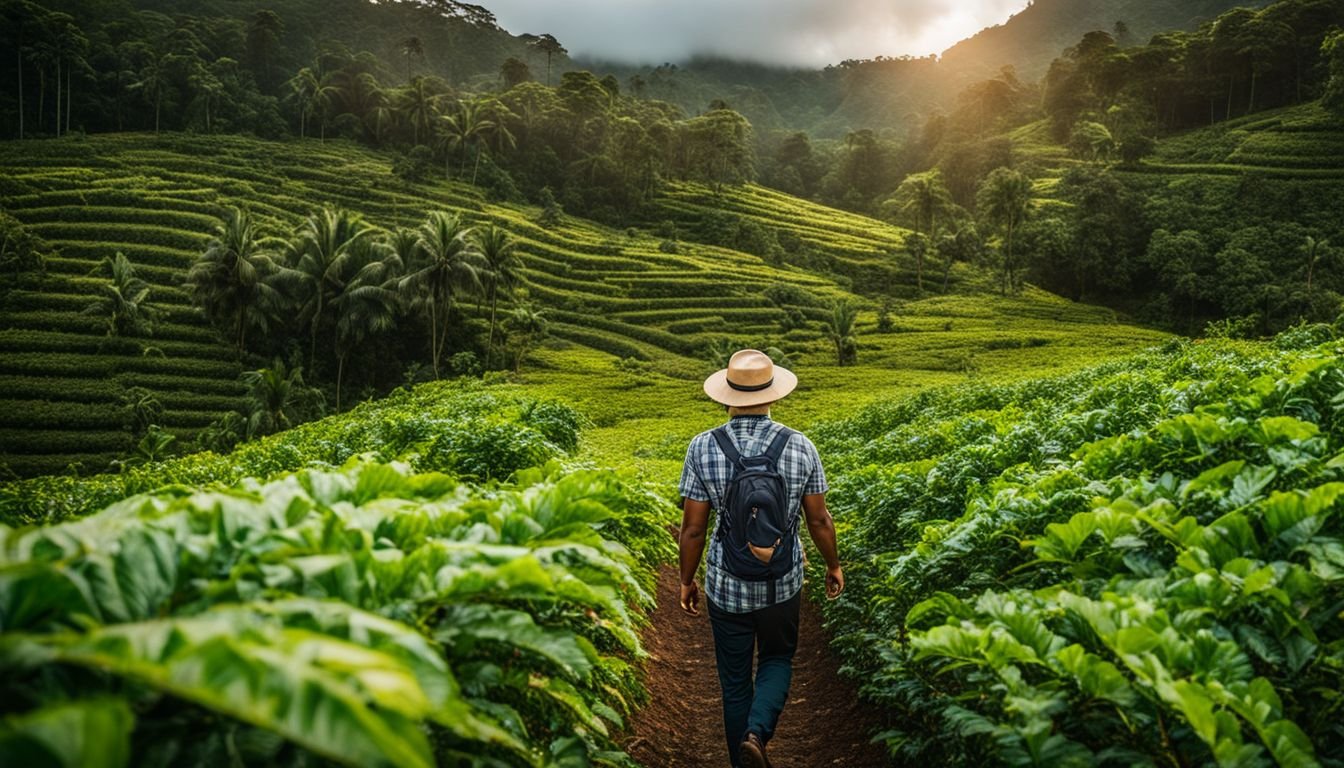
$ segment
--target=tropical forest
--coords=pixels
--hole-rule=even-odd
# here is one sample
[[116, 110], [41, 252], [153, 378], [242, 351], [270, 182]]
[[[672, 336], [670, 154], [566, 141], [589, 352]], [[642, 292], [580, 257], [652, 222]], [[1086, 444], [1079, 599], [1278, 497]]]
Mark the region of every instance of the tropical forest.
[[[803, 535], [803, 590], [787, 700], [763, 767], [969, 766], [1344, 767], [1344, 0], [891, 0], [685, 0], [675, 3], [564, 0], [0, 0], [0, 766], [43, 768], [208, 767], [688, 768], [724, 765], [728, 693], [715, 669], [721, 618], [681, 609], [692, 499], [682, 499], [692, 438], [731, 420], [706, 380], [752, 349], [799, 379], [769, 417], [805, 434], [821, 459], [838, 558]], [[697, 576], [712, 599], [712, 554]]]

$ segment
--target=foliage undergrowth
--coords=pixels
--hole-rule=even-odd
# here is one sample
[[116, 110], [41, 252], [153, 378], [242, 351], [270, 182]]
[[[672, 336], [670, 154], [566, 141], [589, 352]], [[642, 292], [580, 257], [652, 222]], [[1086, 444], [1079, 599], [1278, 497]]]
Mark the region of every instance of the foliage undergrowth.
[[867, 696], [889, 707], [895, 727], [882, 737], [902, 761], [1070, 765], [1116, 764], [1335, 765], [1344, 751], [1339, 692], [1344, 682], [1344, 531], [1339, 514], [1344, 485], [1344, 349], [1336, 341], [1312, 348], [1305, 336], [1271, 345], [1173, 342], [1162, 350], [1068, 376], [1007, 386], [968, 386], [881, 405], [813, 431], [833, 474], [833, 501], [852, 588], [827, 611], [836, 642]]
[[[548, 458], [573, 449], [578, 420], [568, 407], [428, 386], [350, 414], [314, 423], [221, 457], [205, 454], [145, 468], [135, 483], [168, 485], [59, 525], [0, 529], [0, 672], [6, 694], [0, 709], [0, 763], [45, 765], [312, 764], [315, 757], [355, 766], [634, 765], [610, 736], [645, 697], [633, 668], [643, 656], [637, 632], [652, 601], [653, 565], [671, 557], [665, 502], [615, 471], [564, 468]], [[71, 484], [59, 491], [71, 497], [124, 492], [113, 487]], [[47, 499], [47, 506], [69, 516], [86, 511], [80, 503]], [[23, 493], [52, 493], [49, 485], [9, 486], [11, 504]]]
[[417, 470], [445, 472], [469, 480], [505, 479], [517, 469], [539, 465], [577, 449], [580, 416], [566, 405], [499, 394], [477, 384], [444, 382], [399, 390], [386, 398], [360, 406], [344, 414], [307, 424], [239, 447], [226, 455], [204, 452], [126, 470], [121, 473], [89, 476], [53, 475], [0, 484], [0, 522], [13, 524], [55, 522], [94, 511], [122, 498], [172, 484], [195, 486], [213, 483], [231, 484], [245, 477], [262, 477], [312, 466], [337, 467], [359, 454], [370, 454], [379, 460], [405, 459]]

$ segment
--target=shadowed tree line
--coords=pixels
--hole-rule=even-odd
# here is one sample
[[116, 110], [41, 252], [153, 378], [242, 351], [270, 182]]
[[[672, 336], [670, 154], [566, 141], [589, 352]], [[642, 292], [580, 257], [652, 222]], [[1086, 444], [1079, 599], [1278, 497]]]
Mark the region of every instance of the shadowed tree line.
[[[519, 273], [523, 265], [511, 234], [493, 225], [470, 226], [454, 213], [432, 212], [418, 228], [383, 231], [350, 211], [325, 208], [310, 215], [288, 233], [267, 234], [245, 210], [233, 208], [188, 274], [185, 285], [197, 307], [233, 346], [241, 359], [282, 361], [251, 375], [248, 387], [264, 394], [280, 388], [297, 392], [307, 371], [308, 384], [327, 383], [338, 411], [348, 403], [349, 378], [366, 390], [446, 375], [475, 375], [491, 369], [520, 369], [528, 352], [546, 335], [545, 315], [526, 302]], [[270, 414], [246, 430], [248, 435], [281, 429], [294, 419], [280, 406], [265, 409]], [[500, 300], [510, 300], [508, 310], [500, 312]]]

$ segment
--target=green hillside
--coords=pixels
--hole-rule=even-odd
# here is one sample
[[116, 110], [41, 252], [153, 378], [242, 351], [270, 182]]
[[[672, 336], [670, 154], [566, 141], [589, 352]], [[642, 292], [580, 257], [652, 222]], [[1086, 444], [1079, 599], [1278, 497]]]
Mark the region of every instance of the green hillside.
[[[393, 157], [344, 142], [269, 143], [242, 138], [120, 135], [73, 140], [15, 143], [0, 146], [0, 206], [56, 250], [41, 277], [25, 276], [5, 294], [0, 310], [0, 381], [4, 381], [3, 455], [11, 470], [21, 475], [60, 471], [74, 461], [85, 471], [101, 471], [132, 447], [123, 397], [132, 386], [148, 389], [164, 404], [163, 426], [184, 438], [240, 404], [239, 372], [262, 361], [239, 360], [194, 311], [180, 283], [228, 205], [243, 205], [274, 227], [288, 226], [324, 204], [350, 207], [381, 227], [414, 226], [433, 208], [457, 210], [473, 222], [498, 221], [520, 240], [527, 294], [548, 308], [553, 345], [601, 352], [571, 365], [561, 349], [542, 350], [538, 359], [553, 369], [610, 366], [612, 358], [637, 358], [653, 375], [690, 384], [705, 371], [704, 349], [717, 340], [781, 347], [797, 365], [822, 366], [834, 362], [833, 348], [820, 329], [830, 301], [844, 296], [864, 303], [859, 322], [862, 361], [949, 376], [993, 367], [995, 352], [1024, 346], [1054, 355], [1077, 344], [1097, 354], [1113, 343], [1096, 337], [1113, 319], [1111, 313], [1063, 303], [1042, 293], [1004, 299], [986, 291], [976, 268], [958, 263], [950, 275], [959, 295], [913, 300], [913, 260], [899, 251], [903, 230], [752, 186], [712, 190], [672, 184], [656, 206], [677, 231], [701, 232], [705, 221], [753, 222], [774, 241], [794, 249], [761, 256], [693, 242], [670, 243], [643, 230], [614, 231], [570, 216], [552, 230], [536, 225], [538, 209], [486, 202], [473, 187], [446, 183], [410, 184], [390, 172]], [[106, 339], [92, 317], [80, 314], [99, 282], [98, 263], [117, 252], [124, 252], [153, 287], [151, 300], [166, 311], [153, 339]], [[881, 287], [895, 297], [893, 333], [875, 334]], [[1149, 343], [1155, 334], [1125, 331], [1119, 345]], [[787, 262], [801, 252], [826, 272], [811, 272]]]
[[1231, 8], [1261, 6], [1267, 3], [1238, 0], [1197, 0], [1193, 2], [1172, 3], [1159, 0], [1104, 0], [1100, 2], [1074, 2], [1070, 0], [1035, 0], [1001, 24], [990, 27], [944, 51], [940, 60], [948, 67], [975, 76], [991, 76], [1004, 66], [1014, 66], [1022, 76], [1033, 80], [1044, 75], [1052, 60], [1087, 33], [1096, 30], [1118, 33], [1117, 22], [1129, 34], [1119, 41], [1122, 45], [1145, 44], [1154, 34], [1175, 30], [1192, 30]]

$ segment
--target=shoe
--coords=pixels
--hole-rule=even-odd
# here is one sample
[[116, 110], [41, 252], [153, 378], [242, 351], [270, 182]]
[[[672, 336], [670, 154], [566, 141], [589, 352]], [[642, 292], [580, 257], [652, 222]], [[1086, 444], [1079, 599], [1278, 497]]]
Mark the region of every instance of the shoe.
[[765, 754], [765, 747], [755, 733], [748, 732], [739, 749], [739, 756], [742, 768], [771, 768], [771, 764]]

